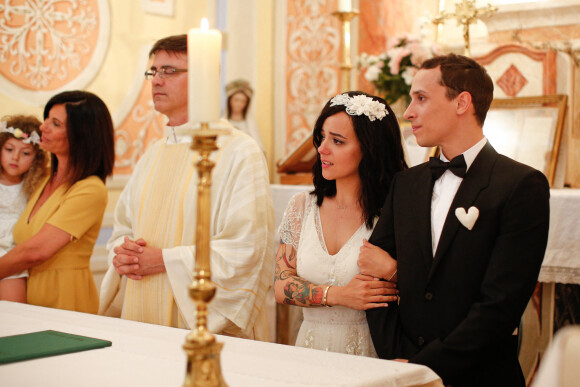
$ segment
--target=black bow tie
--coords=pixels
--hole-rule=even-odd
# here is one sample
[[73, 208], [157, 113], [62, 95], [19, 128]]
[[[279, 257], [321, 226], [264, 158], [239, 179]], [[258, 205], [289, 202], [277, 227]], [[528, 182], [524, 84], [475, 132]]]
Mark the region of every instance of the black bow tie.
[[429, 164], [434, 181], [436, 180], [448, 169], [454, 174], [459, 177], [463, 178], [466, 172], [467, 167], [465, 161], [463, 154], [462, 154], [452, 159], [450, 162], [445, 162], [439, 159], [440, 158], [430, 157]]

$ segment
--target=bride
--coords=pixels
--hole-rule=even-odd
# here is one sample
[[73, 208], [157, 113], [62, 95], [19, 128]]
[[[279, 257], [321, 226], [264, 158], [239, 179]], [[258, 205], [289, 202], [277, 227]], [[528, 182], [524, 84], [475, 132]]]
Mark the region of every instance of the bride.
[[298, 193], [289, 202], [280, 227], [281, 239], [276, 259], [274, 289], [277, 302], [304, 307], [304, 319], [296, 340], [298, 346], [352, 354], [376, 357], [365, 315], [367, 309], [387, 306], [387, 302], [396, 300], [396, 287], [394, 283], [360, 274], [357, 262], [359, 251], [389, 260], [384, 278], [394, 280], [396, 272], [396, 262], [380, 249], [366, 242], [374, 227], [394, 174], [406, 167], [397, 119], [384, 100], [361, 92], [348, 92], [334, 97], [326, 104], [316, 122], [313, 133], [313, 139], [317, 154], [317, 160], [313, 168], [314, 191]]

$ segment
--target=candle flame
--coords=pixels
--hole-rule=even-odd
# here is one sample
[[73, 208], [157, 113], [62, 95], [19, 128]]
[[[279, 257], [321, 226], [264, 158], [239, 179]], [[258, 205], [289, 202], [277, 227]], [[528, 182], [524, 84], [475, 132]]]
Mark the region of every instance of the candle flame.
[[201, 30], [205, 32], [208, 31], [209, 31], [209, 24], [208, 19], [204, 17], [201, 21]]

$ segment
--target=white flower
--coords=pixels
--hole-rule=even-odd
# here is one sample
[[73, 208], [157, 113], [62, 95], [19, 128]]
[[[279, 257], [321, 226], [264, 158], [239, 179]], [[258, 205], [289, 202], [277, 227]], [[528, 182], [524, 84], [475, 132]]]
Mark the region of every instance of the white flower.
[[347, 95], [349, 94], [340, 94], [336, 96], [331, 100], [331, 106], [341, 105], [348, 106], [350, 103], [351, 98]]
[[389, 113], [385, 105], [365, 95], [358, 95], [351, 97], [346, 94], [339, 94], [331, 99], [331, 102], [330, 106], [342, 105], [346, 107], [346, 113], [352, 116], [355, 115], [359, 116], [364, 115], [368, 117], [370, 121], [374, 121], [376, 119], [381, 120]]
[[365, 53], [362, 53], [360, 57], [359, 62], [361, 67], [367, 67], [375, 65], [379, 60], [377, 56]]
[[356, 115], [360, 115], [364, 113], [366, 107], [367, 97], [364, 95], [357, 95], [352, 97], [351, 101], [350, 106], [347, 106], [347, 109], [349, 109], [351, 113]]
[[381, 69], [382, 65], [380, 66], [375, 65], [373, 66], [369, 66], [366, 71], [364, 76], [367, 81], [372, 82], [377, 81], [380, 73], [381, 73]]
[[403, 72], [401, 75], [407, 85], [411, 86], [413, 78], [417, 71], [417, 69], [412, 67], [407, 67]]
[[37, 131], [33, 131], [28, 139], [27, 139], [22, 142], [28, 143], [32, 143], [37, 145], [40, 143], [41, 139]]

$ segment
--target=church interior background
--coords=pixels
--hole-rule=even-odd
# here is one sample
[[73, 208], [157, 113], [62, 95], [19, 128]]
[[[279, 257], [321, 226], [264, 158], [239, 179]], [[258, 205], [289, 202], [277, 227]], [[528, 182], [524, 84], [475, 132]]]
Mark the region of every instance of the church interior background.
[[[148, 67], [148, 51], [154, 41], [165, 36], [184, 33], [199, 26], [202, 17], [208, 17], [211, 26], [224, 32], [222, 59], [222, 86], [237, 78], [247, 79], [255, 89], [251, 109], [260, 129], [273, 184], [280, 183], [277, 165], [308, 138], [320, 109], [329, 98], [344, 89], [358, 89], [374, 93], [373, 85], [366, 80], [356, 65], [362, 52], [377, 55], [385, 51], [390, 38], [412, 36], [429, 45], [438, 44], [444, 52], [463, 53], [465, 41], [461, 24], [452, 16], [438, 26], [431, 21], [436, 15], [458, 13], [457, 3], [470, 2], [477, 8], [492, 5], [498, 8], [492, 16], [479, 18], [470, 25], [470, 54], [486, 66], [495, 82], [495, 98], [513, 98], [559, 94], [567, 95], [567, 105], [553, 188], [580, 188], [580, 0], [527, 1], [523, 0], [353, 0], [352, 7], [360, 12], [351, 21], [350, 59], [353, 64], [348, 85], [341, 85], [342, 32], [339, 20], [334, 14], [341, 0], [214, 0], [200, 1], [178, 0], [0, 0], [0, 116], [19, 113], [41, 115], [44, 102], [61, 90], [83, 89], [96, 93], [105, 101], [114, 117], [116, 132], [116, 158], [115, 175], [108, 183], [110, 195], [104, 230], [112, 226], [111, 213], [120, 192], [139, 157], [152, 141], [162, 136], [163, 117], [154, 111], [148, 85], [142, 74]], [[579, 296], [577, 286], [562, 286], [557, 292], [556, 326], [578, 322]], [[96, 247], [93, 267], [97, 278], [105, 272], [104, 240]], [[568, 307], [576, 301], [575, 312]]]

